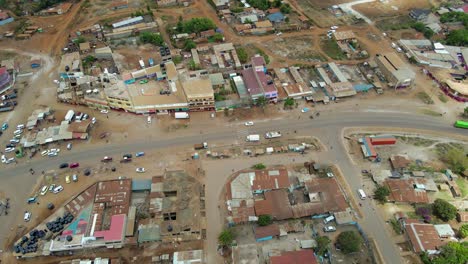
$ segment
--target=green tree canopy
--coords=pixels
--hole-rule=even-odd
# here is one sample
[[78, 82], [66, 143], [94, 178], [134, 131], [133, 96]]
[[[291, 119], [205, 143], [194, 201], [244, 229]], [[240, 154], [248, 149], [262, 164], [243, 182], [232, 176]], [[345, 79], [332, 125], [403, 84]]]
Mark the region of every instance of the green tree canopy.
[[347, 253], [357, 252], [360, 250], [363, 240], [361, 236], [355, 231], [346, 231], [341, 233], [340, 233], [337, 239], [337, 242], [341, 248], [344, 253], [349, 254]]
[[261, 226], [266, 226], [271, 224], [272, 222], [272, 217], [269, 215], [260, 215], [258, 218], [258, 224]]
[[146, 44], [147, 43], [152, 44], [156, 46], [162, 46], [164, 42], [164, 41], [161, 35], [156, 33], [146, 32], [142, 32], [139, 37], [141, 42]]
[[433, 258], [432, 260], [428, 258], [423, 263], [432, 264], [453, 264], [468, 263], [468, 242], [464, 242], [460, 243], [456, 242], [449, 242], [448, 244], [442, 247], [440, 251], [441, 253]]
[[261, 96], [257, 98], [256, 101], [256, 105], [261, 107], [264, 108], [268, 102], [266, 97], [265, 96]]
[[389, 188], [386, 186], [378, 186], [376, 190], [375, 191], [374, 195], [377, 200], [383, 203], [385, 203], [387, 200], [388, 195], [389, 197], [390, 192]]
[[448, 151], [444, 156], [443, 154], [442, 160], [446, 162], [446, 163], [453, 172], [460, 174], [464, 172], [468, 167], [468, 159], [466, 156], [465, 152], [461, 149], [456, 148], [452, 148], [448, 150]]
[[324, 254], [329, 246], [331, 242], [331, 240], [326, 236], [321, 236], [316, 239], [317, 245], [317, 246], [315, 249], [316, 253], [320, 256]]
[[200, 33], [200, 32], [212, 29], [216, 29], [217, 27], [216, 25], [211, 19], [207, 18], [192, 18], [192, 19], [184, 21], [180, 21], [180, 18], [176, 27], [176, 31], [177, 29], [179, 33]]
[[224, 38], [224, 36], [220, 33], [216, 33], [212, 36], [212, 40], [216, 42], [222, 42]]
[[284, 108], [286, 109], [290, 109], [294, 106], [295, 102], [293, 98], [286, 98], [286, 100], [284, 102]]
[[187, 51], [192, 51], [190, 50], [196, 48], [196, 44], [193, 40], [189, 39], [186, 39], [184, 43], [184, 50]]
[[448, 45], [463, 46], [468, 46], [468, 30], [466, 29], [461, 29], [457, 30], [453, 30], [449, 32], [447, 36], [445, 41]]
[[263, 163], [260, 163], [253, 165], [252, 168], [258, 170], [262, 170], [266, 168], [266, 167]]
[[247, 0], [247, 4], [248, 3], [253, 7], [257, 8], [261, 10], [266, 10], [271, 7], [271, 2], [268, 0]]
[[233, 229], [225, 229], [219, 234], [218, 239], [218, 241], [221, 245], [226, 246], [230, 246], [232, 243], [234, 239], [234, 234], [232, 230]]
[[464, 224], [460, 227], [459, 232], [461, 237], [464, 238], [468, 237], [468, 224]]
[[440, 199], [436, 199], [433, 204], [433, 214], [435, 215], [439, 218], [444, 221], [448, 221], [454, 219], [456, 216], [457, 210], [455, 206], [444, 200]]

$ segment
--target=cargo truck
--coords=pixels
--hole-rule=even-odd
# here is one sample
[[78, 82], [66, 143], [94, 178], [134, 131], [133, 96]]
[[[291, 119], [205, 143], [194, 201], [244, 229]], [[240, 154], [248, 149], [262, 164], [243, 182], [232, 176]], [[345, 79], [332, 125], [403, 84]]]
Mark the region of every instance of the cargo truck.
[[271, 132], [267, 132], [265, 135], [266, 140], [267, 139], [278, 138], [282, 136], [282, 134], [278, 131], [269, 131]]
[[195, 150], [206, 149], [208, 148], [208, 146], [207, 142], [204, 142], [200, 144], [195, 144], [194, 147]]
[[1, 103], [0, 106], [0, 112], [4, 112], [13, 110], [15, 105], [16, 104], [9, 102], [5, 102], [7, 103]]
[[17, 98], [17, 94], [16, 93], [12, 93], [10, 94], [9, 94], [1, 96], [1, 99], [4, 100], [14, 99]]
[[178, 119], [187, 119], [189, 118], [189, 114], [186, 112], [176, 112], [175, 114], [175, 118]]
[[252, 134], [254, 135], [249, 135], [246, 137], [246, 141], [249, 142], [256, 142], [260, 141], [260, 135], [256, 134]]
[[73, 110], [69, 110], [65, 116], [64, 120], [70, 123], [75, 115], [74, 111]]

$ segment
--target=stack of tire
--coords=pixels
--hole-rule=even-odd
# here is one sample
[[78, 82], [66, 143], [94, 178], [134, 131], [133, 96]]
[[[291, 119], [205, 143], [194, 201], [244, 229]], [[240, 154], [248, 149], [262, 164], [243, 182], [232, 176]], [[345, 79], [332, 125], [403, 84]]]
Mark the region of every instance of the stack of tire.
[[66, 212], [63, 217], [57, 217], [54, 221], [48, 222], [46, 224], [47, 229], [54, 233], [58, 233], [62, 231], [65, 225], [66, 225], [72, 222], [74, 218], [72, 214], [70, 212]]
[[21, 241], [17, 244], [14, 245], [14, 252], [18, 254], [20, 253], [23, 254], [31, 253], [36, 252], [38, 248], [38, 243], [37, 245], [38, 240], [44, 237], [45, 237], [47, 230], [40, 230], [34, 229], [29, 233], [30, 237], [24, 236], [22, 237]]

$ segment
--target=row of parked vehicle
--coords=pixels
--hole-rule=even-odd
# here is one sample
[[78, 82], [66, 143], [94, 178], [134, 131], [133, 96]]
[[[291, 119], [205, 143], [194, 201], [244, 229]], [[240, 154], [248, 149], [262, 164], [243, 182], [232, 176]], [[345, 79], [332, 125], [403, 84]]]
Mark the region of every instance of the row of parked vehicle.
[[[23, 130], [25, 127], [25, 125], [24, 124], [20, 124], [16, 126], [16, 130], [13, 133], [14, 135], [12, 139], [11, 138], [8, 144], [7, 144], [4, 152], [7, 153], [9, 153], [15, 151], [16, 149], [17, 144], [19, 144], [22, 136]], [[7, 125], [9, 124], [5, 122], [2, 126], [2, 131], [5, 131], [9, 126]]]

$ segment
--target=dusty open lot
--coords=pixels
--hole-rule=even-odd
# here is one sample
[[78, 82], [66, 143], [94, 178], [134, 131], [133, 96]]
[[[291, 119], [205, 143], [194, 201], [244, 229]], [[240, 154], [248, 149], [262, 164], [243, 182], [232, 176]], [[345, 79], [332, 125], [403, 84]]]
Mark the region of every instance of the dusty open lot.
[[278, 56], [292, 59], [308, 61], [322, 61], [325, 59], [323, 57], [317, 49], [315, 43], [317, 42], [315, 38], [310, 36], [302, 36], [304, 37], [277, 38], [272, 41], [268, 42], [264, 44], [265, 48], [270, 50]]
[[382, 2], [380, 1], [376, 1], [371, 3], [361, 4], [353, 6], [352, 8], [368, 17], [373, 21], [378, 20], [384, 17], [389, 17], [401, 15], [408, 15], [410, 10], [414, 8], [430, 8], [431, 6], [428, 0], [410, 0], [412, 1], [404, 0], [387, 0]]

